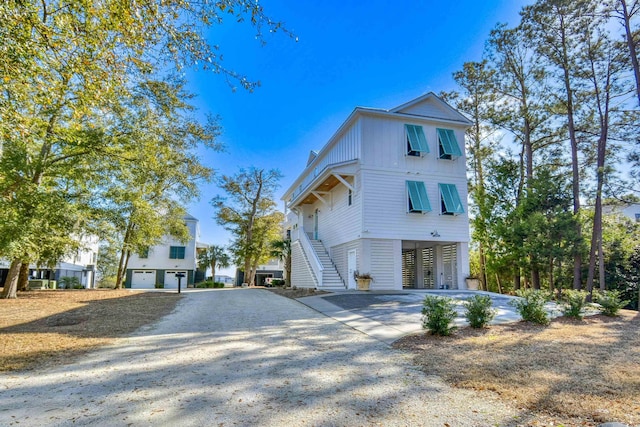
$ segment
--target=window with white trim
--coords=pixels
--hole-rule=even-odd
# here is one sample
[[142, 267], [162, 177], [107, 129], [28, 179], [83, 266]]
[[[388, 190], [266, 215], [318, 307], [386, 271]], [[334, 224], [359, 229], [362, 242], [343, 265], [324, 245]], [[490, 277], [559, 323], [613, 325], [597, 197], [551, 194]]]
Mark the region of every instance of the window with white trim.
[[445, 129], [437, 128], [437, 133], [439, 144], [439, 159], [452, 159], [454, 156], [457, 157], [461, 156], [462, 154], [461, 150], [456, 138], [453, 130], [449, 129]]
[[421, 156], [429, 152], [428, 146], [424, 132], [423, 127], [418, 125], [405, 124], [405, 129], [407, 145], [407, 155], [412, 156]]
[[431, 207], [427, 196], [426, 189], [424, 182], [418, 181], [406, 181], [408, 197], [408, 212], [415, 213], [425, 213], [431, 211]]

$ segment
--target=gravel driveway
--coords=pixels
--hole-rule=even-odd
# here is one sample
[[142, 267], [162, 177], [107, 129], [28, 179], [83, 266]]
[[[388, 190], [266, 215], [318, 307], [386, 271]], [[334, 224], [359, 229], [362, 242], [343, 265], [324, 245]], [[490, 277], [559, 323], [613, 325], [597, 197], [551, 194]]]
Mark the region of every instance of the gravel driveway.
[[174, 312], [156, 324], [144, 328], [131, 337], [119, 340], [115, 345], [95, 351], [76, 363], [42, 371], [0, 375], [0, 425], [41, 426], [92, 425], [126, 426], [131, 425], [212, 426], [447, 426], [513, 425], [517, 411], [498, 402], [490, 396], [450, 388], [436, 378], [427, 377], [412, 366], [408, 357], [380, 342], [294, 301], [257, 289], [188, 291]]

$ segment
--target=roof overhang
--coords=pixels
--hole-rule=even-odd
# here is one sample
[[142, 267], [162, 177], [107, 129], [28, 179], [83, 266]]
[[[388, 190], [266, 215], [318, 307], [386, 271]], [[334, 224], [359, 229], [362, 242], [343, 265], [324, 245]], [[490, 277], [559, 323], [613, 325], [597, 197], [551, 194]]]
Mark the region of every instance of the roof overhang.
[[335, 165], [329, 165], [319, 174], [299, 193], [294, 196], [291, 200], [287, 202], [287, 208], [293, 209], [301, 205], [314, 203], [319, 200], [327, 205], [328, 201], [325, 196], [338, 185], [343, 185], [353, 191], [354, 189], [352, 185], [346, 178], [355, 176], [355, 165], [358, 161], [354, 161], [346, 162]]

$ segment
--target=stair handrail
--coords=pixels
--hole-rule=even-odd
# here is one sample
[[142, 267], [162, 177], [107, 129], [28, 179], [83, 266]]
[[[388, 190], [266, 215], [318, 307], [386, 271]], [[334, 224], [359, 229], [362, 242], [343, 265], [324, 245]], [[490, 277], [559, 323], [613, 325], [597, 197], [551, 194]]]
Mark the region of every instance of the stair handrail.
[[300, 239], [301, 245], [308, 259], [314, 274], [316, 276], [318, 287], [322, 287], [322, 281], [324, 266], [323, 266], [306, 233], [300, 233]]

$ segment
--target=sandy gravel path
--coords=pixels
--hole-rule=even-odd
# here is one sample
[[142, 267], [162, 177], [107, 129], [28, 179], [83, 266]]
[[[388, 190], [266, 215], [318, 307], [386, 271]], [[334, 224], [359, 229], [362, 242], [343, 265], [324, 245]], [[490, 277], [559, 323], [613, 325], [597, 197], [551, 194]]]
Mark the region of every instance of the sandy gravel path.
[[0, 425], [38, 426], [97, 425], [122, 426], [168, 425], [193, 426], [467, 426], [513, 425], [518, 412], [486, 396], [449, 388], [436, 378], [428, 378], [414, 368], [406, 356], [382, 343], [298, 303], [262, 289], [189, 291], [174, 313], [112, 346], [95, 351], [77, 363], [36, 372], [0, 375]]

